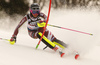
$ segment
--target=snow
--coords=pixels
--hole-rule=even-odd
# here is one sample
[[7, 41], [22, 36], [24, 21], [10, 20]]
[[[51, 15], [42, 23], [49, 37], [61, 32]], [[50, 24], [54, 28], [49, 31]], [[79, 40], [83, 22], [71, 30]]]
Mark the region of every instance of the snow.
[[[48, 48], [44, 50], [42, 49], [46, 46], [41, 42], [41, 43], [38, 48], [39, 49], [35, 49], [36, 46], [39, 40], [37, 39], [38, 40], [33, 39], [29, 36], [27, 32], [26, 25], [24, 25], [22, 29], [21, 28], [17, 38], [17, 42], [13, 45], [10, 45], [8, 41], [2, 40], [0, 40], [0, 65], [100, 65], [100, 51], [99, 53], [100, 47], [100, 40], [99, 42], [100, 36], [100, 18], [99, 12], [94, 9], [94, 10], [89, 11], [91, 10], [52, 10], [50, 15], [49, 24], [51, 24], [67, 28], [71, 28], [72, 29], [81, 31], [94, 34], [93, 35], [93, 36], [80, 33], [76, 32], [74, 32], [62, 29], [52, 27], [48, 26], [48, 29], [59, 39], [63, 41], [67, 44], [69, 44], [69, 47], [73, 49], [78, 51], [80, 54], [80, 58], [77, 60], [74, 59], [74, 54], [71, 54], [71, 51], [67, 49], [65, 50], [66, 54], [62, 59], [58, 53]], [[14, 30], [21, 18], [19, 18], [16, 23], [15, 25], [10, 24], [8, 23], [4, 25], [6, 25], [6, 29], [1, 23], [0, 26], [0, 38], [5, 38], [9, 39], [12, 35]], [[8, 16], [8, 19], [4, 22], [9, 21], [10, 21]], [[3, 19], [1, 19], [0, 22], [5, 20]], [[12, 29], [9, 29], [10, 28]]]

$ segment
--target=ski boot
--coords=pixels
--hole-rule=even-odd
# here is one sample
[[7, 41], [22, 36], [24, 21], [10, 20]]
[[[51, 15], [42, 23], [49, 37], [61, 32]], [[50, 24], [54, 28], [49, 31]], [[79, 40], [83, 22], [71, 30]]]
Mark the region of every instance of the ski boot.
[[63, 57], [65, 53], [64, 53], [60, 51], [59, 52], [60, 56]]

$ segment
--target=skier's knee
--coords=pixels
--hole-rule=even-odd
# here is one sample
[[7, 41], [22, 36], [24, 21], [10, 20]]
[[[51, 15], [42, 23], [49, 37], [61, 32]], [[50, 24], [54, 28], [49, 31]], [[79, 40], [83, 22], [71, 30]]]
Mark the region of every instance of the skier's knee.
[[[53, 49], [56, 45], [45, 37], [44, 35], [42, 38], [42, 42], [48, 46], [49, 48]], [[41, 38], [42, 34], [40, 31], [37, 35], [39, 39]]]

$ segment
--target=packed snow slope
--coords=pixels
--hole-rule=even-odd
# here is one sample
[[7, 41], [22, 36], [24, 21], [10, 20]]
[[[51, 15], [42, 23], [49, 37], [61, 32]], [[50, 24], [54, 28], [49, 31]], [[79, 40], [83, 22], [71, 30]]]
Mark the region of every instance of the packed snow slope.
[[[66, 54], [62, 59], [58, 53], [59, 52], [54, 52], [54, 51], [48, 48], [44, 50], [42, 49], [46, 46], [41, 42], [37, 50], [35, 48], [39, 40], [37, 39], [32, 39], [28, 34], [26, 24], [21, 28], [19, 33], [17, 37], [17, 41], [14, 45], [10, 45], [8, 41], [2, 40], [0, 40], [0, 65], [100, 65], [100, 30], [100, 12], [97, 11], [93, 9], [94, 10], [56, 10], [52, 10], [50, 15], [49, 24], [51, 24], [63, 27], [72, 29], [89, 33], [93, 34], [93, 36], [80, 33], [71, 31], [58, 28], [51, 27], [49, 26], [47, 27], [57, 38], [61, 40], [67, 44], [69, 44], [69, 47], [73, 49], [73, 50], [77, 50], [80, 54], [80, 58], [77, 60], [74, 59], [74, 54], [71, 53], [73, 52], [67, 49], [65, 50]], [[10, 39], [10, 38], [12, 35], [14, 30], [19, 22], [22, 18], [22, 16], [15, 16], [15, 19], [10, 19], [10, 17], [6, 15], [2, 17], [0, 20], [0, 38], [3, 38]], [[46, 14], [48, 13], [46, 11], [42, 11]], [[6, 19], [5, 17], [6, 16]]]

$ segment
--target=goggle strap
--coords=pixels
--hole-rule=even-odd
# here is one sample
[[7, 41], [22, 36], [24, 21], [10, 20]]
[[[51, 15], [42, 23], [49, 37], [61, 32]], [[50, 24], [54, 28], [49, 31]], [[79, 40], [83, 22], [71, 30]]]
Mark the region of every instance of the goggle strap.
[[30, 9], [31, 14], [32, 12], [32, 10]]

